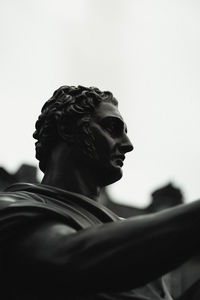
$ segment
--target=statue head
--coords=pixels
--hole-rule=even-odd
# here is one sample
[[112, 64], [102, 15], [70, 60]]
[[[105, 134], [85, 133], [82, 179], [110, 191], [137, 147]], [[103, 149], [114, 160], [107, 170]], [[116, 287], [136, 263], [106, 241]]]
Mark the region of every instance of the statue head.
[[97, 87], [71, 86], [62, 86], [54, 92], [52, 97], [43, 105], [40, 115], [35, 125], [36, 129], [33, 136], [37, 141], [36, 144], [36, 157], [39, 161], [39, 166], [41, 171], [45, 172], [49, 155], [55, 145], [61, 140], [62, 132], [65, 132], [65, 138], [69, 144], [73, 142], [74, 136], [78, 134], [83, 143], [81, 147], [82, 151], [88, 156], [92, 158], [96, 155], [94, 147], [94, 137], [89, 126], [92, 115], [101, 102], [109, 102], [116, 106], [119, 104], [113, 96], [111, 92], [106, 91], [102, 92]]

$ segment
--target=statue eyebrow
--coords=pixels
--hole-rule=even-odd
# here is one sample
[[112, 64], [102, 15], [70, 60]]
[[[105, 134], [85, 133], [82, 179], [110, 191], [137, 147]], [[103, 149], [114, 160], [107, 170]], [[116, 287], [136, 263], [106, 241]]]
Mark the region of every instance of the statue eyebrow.
[[103, 125], [110, 121], [112, 121], [116, 123], [116, 124], [121, 126], [121, 128], [123, 128], [127, 134], [127, 131], [128, 133], [127, 127], [123, 120], [120, 118], [116, 116], [108, 116], [104, 118], [101, 120], [101, 122]]

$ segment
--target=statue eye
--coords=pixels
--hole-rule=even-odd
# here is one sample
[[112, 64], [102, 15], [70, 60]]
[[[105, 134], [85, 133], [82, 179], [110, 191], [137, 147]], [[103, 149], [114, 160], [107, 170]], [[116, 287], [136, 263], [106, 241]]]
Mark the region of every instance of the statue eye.
[[105, 120], [105, 122], [103, 124], [104, 129], [110, 133], [111, 135], [116, 136], [119, 134], [120, 134], [121, 128], [120, 123], [111, 119], [110, 117], [109, 119]]
[[112, 132], [116, 131], [116, 127], [114, 123], [112, 122], [108, 122], [110, 123], [106, 125], [105, 128], [106, 130], [112, 133]]
[[110, 117], [110, 116], [105, 118], [101, 121], [101, 125], [110, 135], [114, 137], [118, 137], [123, 134], [125, 133], [123, 132], [127, 133], [127, 129], [125, 124], [124, 123], [120, 118], [116, 117]]

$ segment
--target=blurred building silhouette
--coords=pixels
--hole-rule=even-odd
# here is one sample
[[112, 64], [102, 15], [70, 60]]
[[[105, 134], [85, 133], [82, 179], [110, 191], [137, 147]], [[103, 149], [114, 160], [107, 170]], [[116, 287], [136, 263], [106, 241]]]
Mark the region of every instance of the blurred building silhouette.
[[38, 183], [37, 174], [37, 168], [34, 166], [26, 164], [22, 164], [19, 168], [15, 173], [10, 173], [7, 171], [2, 167], [0, 167], [0, 190], [2, 190], [8, 186], [14, 183], [21, 182]]
[[146, 207], [142, 209], [143, 208], [138, 208], [134, 206], [129, 206], [122, 204], [117, 203], [113, 201], [111, 197], [106, 188], [102, 190], [100, 202], [120, 216], [126, 218], [128, 217], [142, 215], [162, 210], [171, 207], [181, 204], [184, 202], [183, 197], [183, 195], [180, 189], [176, 187], [171, 183], [170, 183], [166, 185], [153, 191], [151, 195], [150, 204]]
[[174, 206], [179, 205], [184, 203], [183, 195], [181, 190], [173, 185], [174, 184], [170, 183], [158, 189], [157, 189], [151, 193], [151, 202], [149, 206], [146, 209], [147, 212], [154, 212], [169, 208]]

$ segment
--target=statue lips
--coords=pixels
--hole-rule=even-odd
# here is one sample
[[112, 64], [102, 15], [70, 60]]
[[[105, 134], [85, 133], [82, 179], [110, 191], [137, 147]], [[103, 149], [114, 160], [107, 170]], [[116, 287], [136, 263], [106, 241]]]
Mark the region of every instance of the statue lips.
[[125, 159], [125, 155], [121, 154], [116, 154], [118, 155], [113, 155], [112, 158], [116, 163], [118, 166], [122, 167], [123, 166], [123, 162]]

